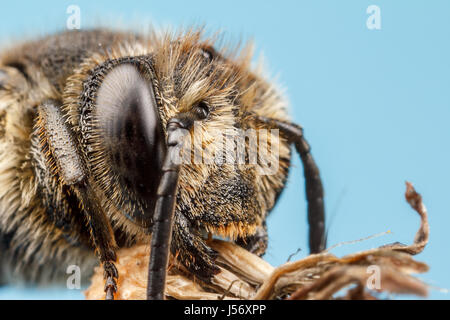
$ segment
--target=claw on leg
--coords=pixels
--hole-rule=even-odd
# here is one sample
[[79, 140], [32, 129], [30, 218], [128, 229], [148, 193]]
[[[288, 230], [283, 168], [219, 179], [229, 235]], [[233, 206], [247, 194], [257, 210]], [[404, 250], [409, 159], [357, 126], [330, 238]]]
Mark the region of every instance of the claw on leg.
[[191, 272], [204, 281], [209, 282], [213, 276], [219, 272], [219, 268], [216, 266], [215, 261], [218, 253], [207, 245], [202, 237], [193, 229], [188, 219], [182, 214], [176, 213], [174, 218], [175, 222], [174, 225], [173, 240], [171, 244], [171, 250], [174, 255], [176, 254], [178, 258], [187, 268]]
[[104, 272], [104, 278], [106, 279], [104, 291], [105, 291], [106, 295], [105, 299], [108, 300], [114, 300], [114, 295], [117, 291], [117, 284], [118, 272], [115, 266], [112, 262], [106, 262], [103, 264]]

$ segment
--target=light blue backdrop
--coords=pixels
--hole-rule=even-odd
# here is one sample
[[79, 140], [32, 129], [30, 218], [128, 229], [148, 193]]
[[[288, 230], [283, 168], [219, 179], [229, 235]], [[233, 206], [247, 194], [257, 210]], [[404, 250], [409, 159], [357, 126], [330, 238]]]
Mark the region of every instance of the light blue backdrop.
[[[16, 1], [3, 4], [0, 13], [0, 38], [12, 40], [65, 28], [68, 4], [77, 4], [81, 10], [81, 28], [99, 24], [114, 26], [139, 26], [151, 21], [157, 26], [203, 24], [213, 31], [220, 28], [232, 39], [254, 37], [258, 53], [264, 52], [271, 73], [279, 76], [279, 82], [288, 90], [293, 118], [303, 125], [321, 170], [325, 186], [329, 225], [329, 245], [390, 230], [392, 234], [356, 244], [339, 247], [333, 252], [340, 255], [396, 241], [410, 244], [419, 225], [419, 218], [404, 201], [405, 180], [411, 181], [422, 195], [429, 210], [431, 231], [430, 243], [418, 259], [429, 263], [431, 270], [419, 277], [437, 288], [430, 290], [430, 298], [448, 299], [449, 295], [438, 288], [450, 288], [450, 256], [448, 249], [450, 242], [450, 147], [450, 1], [384, 1], [380, 0], [326, 1], [140, 1]], [[307, 255], [307, 231], [302, 170], [299, 161], [295, 161], [288, 186], [269, 220], [270, 247], [266, 255], [267, 260], [275, 266], [285, 262], [290, 254], [301, 248], [297, 258]], [[82, 298], [81, 293], [67, 290], [26, 290], [14, 288], [0, 289], [0, 298]], [[366, 7], [375, 4], [381, 8], [381, 30], [368, 30]]]

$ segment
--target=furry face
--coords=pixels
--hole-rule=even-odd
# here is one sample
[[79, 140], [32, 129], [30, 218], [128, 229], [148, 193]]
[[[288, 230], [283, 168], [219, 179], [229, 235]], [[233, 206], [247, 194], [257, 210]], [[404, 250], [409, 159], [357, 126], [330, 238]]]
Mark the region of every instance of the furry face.
[[[169, 136], [167, 126], [171, 119], [200, 110], [205, 113], [188, 132], [181, 155], [192, 160], [196, 154], [202, 155], [200, 163], [191, 161], [180, 163], [171, 247], [172, 253], [192, 272], [206, 280], [215, 270], [214, 251], [208, 247], [205, 234], [226, 237], [259, 254], [264, 254], [267, 244], [266, 217], [284, 186], [288, 173], [292, 136], [284, 131], [275, 135], [273, 122], [287, 123], [286, 103], [279, 91], [258, 72], [250, 68], [251, 52], [250, 47], [240, 50], [217, 47], [212, 39], [206, 39], [200, 31], [144, 36], [103, 31], [65, 32], [26, 44], [5, 53], [0, 61], [0, 68], [5, 74], [0, 91], [0, 104], [2, 124], [0, 171], [0, 230], [9, 253], [3, 257], [12, 264], [36, 267], [60, 265], [52, 274], [56, 276], [65, 273], [63, 268], [74, 256], [78, 264], [89, 265], [91, 248], [95, 248], [111, 281], [117, 278], [113, 264], [116, 248], [148, 241], [154, 224], [153, 215], [157, 202]], [[273, 162], [270, 153], [250, 164], [250, 140], [242, 137], [242, 131], [268, 129], [268, 144], [277, 154], [277, 168], [269, 175], [257, 170], [263, 162]], [[244, 143], [243, 162], [216, 162], [217, 154], [232, 159], [238, 147], [225, 147], [220, 136]], [[42, 276], [34, 271], [33, 278]]]

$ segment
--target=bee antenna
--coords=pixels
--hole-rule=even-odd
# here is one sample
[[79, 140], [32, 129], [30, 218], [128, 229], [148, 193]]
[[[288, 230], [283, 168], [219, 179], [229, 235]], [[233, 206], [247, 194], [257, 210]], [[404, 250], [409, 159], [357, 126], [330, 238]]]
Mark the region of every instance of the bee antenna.
[[180, 166], [177, 155], [189, 130], [193, 125], [195, 121], [206, 118], [207, 114], [198, 106], [191, 111], [179, 114], [174, 117], [170, 118], [167, 124], [167, 151], [162, 169], [163, 174], [160, 181], [157, 193], [158, 199], [156, 203], [154, 214], [154, 224], [152, 232], [147, 291], [147, 300], [163, 300], [164, 298], [167, 268], [172, 235], [172, 231], [176, 201], [176, 196], [178, 185]]
[[309, 240], [310, 253], [318, 253], [324, 250], [326, 246], [325, 217], [324, 198], [323, 186], [318, 167], [311, 153], [311, 149], [303, 134], [303, 130], [299, 125], [292, 123], [264, 117], [257, 116], [258, 120], [271, 126], [279, 129], [283, 134], [287, 136], [289, 143], [294, 144], [295, 148], [301, 159], [304, 169], [306, 195], [308, 206]]

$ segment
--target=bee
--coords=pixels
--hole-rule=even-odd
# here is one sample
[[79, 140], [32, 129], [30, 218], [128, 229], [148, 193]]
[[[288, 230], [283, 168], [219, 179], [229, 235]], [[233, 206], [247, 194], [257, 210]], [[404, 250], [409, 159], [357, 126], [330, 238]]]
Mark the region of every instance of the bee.
[[[36, 282], [63, 279], [68, 265], [77, 265], [87, 275], [99, 261], [104, 271], [106, 299], [113, 299], [117, 289], [116, 250], [140, 243], [151, 244], [148, 290], [148, 299], [163, 299], [168, 254], [173, 254], [184, 267], [198, 278], [208, 282], [218, 270], [215, 262], [216, 252], [208, 246], [208, 236], [227, 237], [253, 253], [263, 255], [267, 247], [266, 217], [274, 206], [286, 184], [291, 160], [290, 146], [294, 145], [304, 165], [311, 252], [319, 252], [325, 247], [323, 190], [320, 175], [300, 126], [290, 122], [286, 101], [278, 88], [252, 67], [250, 49], [234, 50], [217, 44], [214, 37], [205, 37], [202, 30], [191, 29], [186, 31], [144, 35], [98, 29], [82, 31], [67, 31], [24, 43], [4, 51], [0, 56], [0, 256], [2, 282], [18, 279]], [[269, 133], [269, 144], [278, 150], [278, 165], [272, 174], [261, 174], [256, 163], [231, 163], [225, 162], [187, 163], [176, 161], [189, 138], [194, 142], [200, 140], [200, 146], [215, 151], [220, 147], [215, 138], [226, 132], [263, 129], [278, 131], [280, 136]], [[258, 161], [269, 160], [267, 155]], [[247, 150], [243, 158], [250, 158]]]

